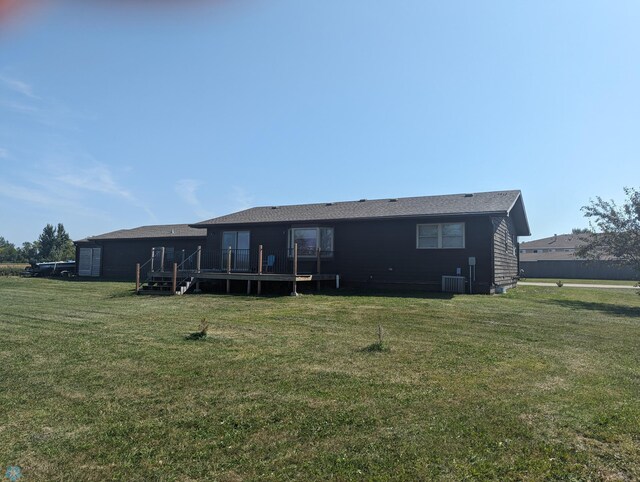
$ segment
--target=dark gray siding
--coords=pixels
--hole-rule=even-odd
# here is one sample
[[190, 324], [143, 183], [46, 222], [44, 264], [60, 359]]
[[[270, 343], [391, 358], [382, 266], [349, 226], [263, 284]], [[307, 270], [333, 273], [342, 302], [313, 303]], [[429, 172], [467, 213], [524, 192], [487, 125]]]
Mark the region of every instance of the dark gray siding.
[[516, 230], [510, 217], [493, 217], [492, 222], [494, 227], [493, 240], [493, 250], [494, 280], [495, 285], [500, 286], [509, 286], [515, 283], [516, 278], [518, 275], [518, 252], [517, 245], [514, 240]]
[[[423, 290], [441, 290], [441, 275], [455, 275], [459, 267], [464, 277], [469, 275], [468, 261], [471, 256], [476, 257], [476, 280], [472, 291], [486, 293], [490, 292], [494, 274], [491, 255], [493, 238], [493, 225], [489, 216], [471, 216], [463, 218], [459, 217], [425, 218], [405, 218], [314, 223], [298, 223], [242, 225], [208, 228], [207, 250], [220, 250], [222, 231], [247, 230], [251, 231], [251, 251], [257, 251], [258, 245], [263, 244], [265, 252], [270, 249], [284, 251], [287, 247], [288, 228], [306, 226], [334, 227], [334, 259], [323, 259], [323, 272], [340, 274], [343, 285], [381, 287], [410, 285]], [[421, 223], [465, 222], [465, 249], [416, 249], [416, 225]], [[300, 262], [300, 271], [305, 272], [305, 264], [309, 269], [314, 261]]]
[[183, 249], [187, 257], [196, 250], [198, 245], [205, 246], [206, 237], [175, 238], [131, 239], [86, 241], [76, 243], [76, 263], [78, 264], [79, 251], [81, 247], [102, 247], [102, 254], [100, 278], [104, 279], [135, 280], [135, 263], [144, 263], [150, 259], [152, 247], [174, 247], [176, 260]]

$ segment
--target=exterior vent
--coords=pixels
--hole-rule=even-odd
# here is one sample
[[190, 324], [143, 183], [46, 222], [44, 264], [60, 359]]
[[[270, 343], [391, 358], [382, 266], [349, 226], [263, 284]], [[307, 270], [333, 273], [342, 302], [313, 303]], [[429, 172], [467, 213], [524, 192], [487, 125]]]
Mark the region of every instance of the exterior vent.
[[172, 235], [175, 234], [175, 229], [171, 229], [170, 235], [171, 233]]
[[469, 193], [463, 195], [465, 196], [463, 197], [468, 198], [473, 197], [473, 194]]
[[326, 203], [325, 206], [331, 206], [334, 204], [330, 202], [328, 203]]
[[389, 199], [389, 202], [397, 202], [398, 200], [394, 198], [393, 199]]
[[365, 199], [361, 199], [357, 202], [364, 202], [367, 200]]
[[465, 277], [461, 276], [442, 276], [442, 292], [451, 293], [456, 293], [465, 294]]
[[277, 209], [279, 208], [276, 206], [273, 206], [270, 208], [274, 210]]

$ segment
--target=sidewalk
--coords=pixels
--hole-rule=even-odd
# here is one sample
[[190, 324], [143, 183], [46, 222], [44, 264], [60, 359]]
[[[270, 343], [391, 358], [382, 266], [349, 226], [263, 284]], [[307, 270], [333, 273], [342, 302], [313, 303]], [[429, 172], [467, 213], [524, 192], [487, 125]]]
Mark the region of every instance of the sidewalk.
[[[620, 289], [639, 289], [638, 287], [621, 285], [615, 285], [593, 284], [586, 284], [564, 283], [562, 287], [575, 288], [587, 288]], [[519, 281], [517, 285], [524, 286], [533, 286], [554, 287], [558, 287], [556, 283], [540, 282], [523, 282]]]

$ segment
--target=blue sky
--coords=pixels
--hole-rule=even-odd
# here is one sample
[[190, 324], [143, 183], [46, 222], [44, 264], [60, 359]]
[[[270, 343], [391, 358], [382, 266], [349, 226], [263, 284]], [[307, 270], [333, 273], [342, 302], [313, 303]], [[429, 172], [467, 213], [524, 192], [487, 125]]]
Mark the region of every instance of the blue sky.
[[579, 209], [596, 195], [621, 200], [624, 186], [640, 185], [640, 3], [636, 1], [502, 1], [240, 0], [195, 4], [183, 11], [171, 6], [153, 10], [143, 6], [107, 8], [112, 2], [51, 2], [10, 23], [0, 23], [0, 235], [17, 244], [36, 238], [45, 223], [63, 222], [74, 238], [148, 224], [194, 222], [253, 206], [514, 189], [522, 189], [534, 239], [587, 225]]

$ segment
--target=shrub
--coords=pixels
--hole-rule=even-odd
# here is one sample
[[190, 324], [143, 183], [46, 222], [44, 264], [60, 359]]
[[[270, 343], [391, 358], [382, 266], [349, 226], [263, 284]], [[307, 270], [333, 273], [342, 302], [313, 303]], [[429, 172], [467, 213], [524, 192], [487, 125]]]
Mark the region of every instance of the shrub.
[[381, 325], [378, 325], [377, 336], [378, 340], [370, 345], [364, 348], [363, 351], [370, 352], [377, 352], [390, 351], [390, 347], [385, 343], [383, 339], [384, 335], [384, 331]]
[[558, 281], [556, 282], [558, 283], [556, 283], [558, 287], [561, 287], [565, 284], [560, 280]]
[[190, 340], [202, 340], [207, 338], [208, 330], [209, 325], [205, 318], [203, 318], [200, 323], [199, 327], [199, 331], [197, 331], [185, 336], [185, 339]]
[[19, 276], [23, 274], [27, 265], [5, 265], [0, 267], [0, 276]]

